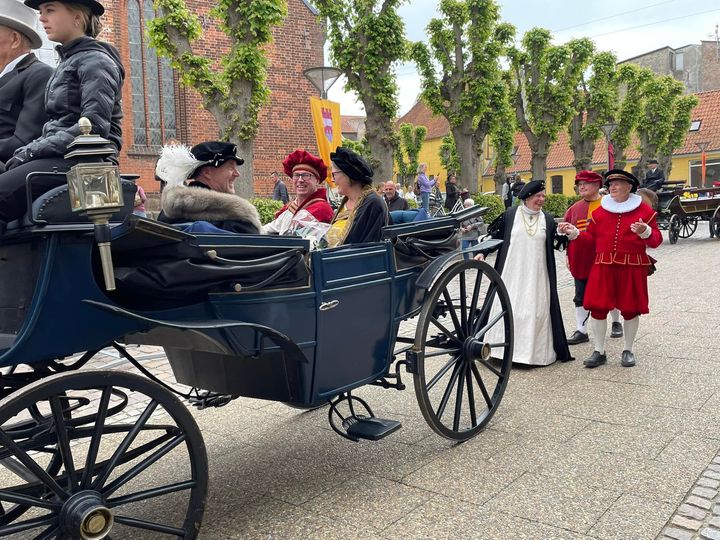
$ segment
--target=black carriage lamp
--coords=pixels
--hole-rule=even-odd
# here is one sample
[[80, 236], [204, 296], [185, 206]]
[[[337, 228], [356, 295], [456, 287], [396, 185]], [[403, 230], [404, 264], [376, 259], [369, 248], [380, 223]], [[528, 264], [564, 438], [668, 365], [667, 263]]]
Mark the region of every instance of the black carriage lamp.
[[321, 99], [327, 99], [327, 93], [337, 80], [342, 74], [341, 70], [335, 67], [322, 66], [307, 69], [303, 71], [303, 75], [310, 81], [321, 94]]
[[105, 161], [105, 158], [116, 153], [116, 149], [110, 141], [98, 135], [91, 135], [92, 126], [87, 118], [83, 117], [77, 122], [81, 132], [68, 147], [70, 152], [65, 155], [65, 159], [75, 158], [79, 162], [67, 172], [68, 192], [73, 212], [86, 215], [94, 224], [95, 236], [99, 251], [106, 291], [115, 291], [115, 283], [111, 252], [109, 218], [123, 206], [123, 199], [121, 182], [118, 167], [110, 162]]

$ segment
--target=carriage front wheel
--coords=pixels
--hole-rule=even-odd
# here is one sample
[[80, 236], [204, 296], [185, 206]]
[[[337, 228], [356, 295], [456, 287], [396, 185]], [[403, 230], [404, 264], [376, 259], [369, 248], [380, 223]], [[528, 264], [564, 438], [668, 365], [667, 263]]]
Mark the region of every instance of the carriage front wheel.
[[435, 432], [449, 439], [461, 441], [474, 437], [489, 421], [498, 408], [509, 379], [513, 353], [513, 322], [510, 301], [500, 275], [486, 262], [469, 260], [452, 265], [440, 275], [427, 295], [419, 317], [413, 349], [408, 353], [413, 370], [415, 392], [423, 416]]
[[709, 227], [710, 237], [713, 238], [720, 239], [720, 206], [718, 206], [713, 213], [709, 221]]
[[[112, 371], [81, 371], [54, 375], [31, 384], [0, 400], [0, 508], [11, 509], [16, 506], [25, 510], [14, 519], [0, 522], [0, 537], [26, 535], [32, 538], [77, 538], [94, 540], [108, 537], [127, 538], [196, 537], [202, 518], [207, 490], [207, 458], [201, 434], [189, 411], [175, 396], [155, 383], [134, 374]], [[48, 466], [48, 460], [60, 460], [60, 466]]]
[[676, 244], [680, 235], [682, 225], [680, 217], [676, 214], [673, 214], [670, 218], [668, 228], [668, 237], [670, 244]]

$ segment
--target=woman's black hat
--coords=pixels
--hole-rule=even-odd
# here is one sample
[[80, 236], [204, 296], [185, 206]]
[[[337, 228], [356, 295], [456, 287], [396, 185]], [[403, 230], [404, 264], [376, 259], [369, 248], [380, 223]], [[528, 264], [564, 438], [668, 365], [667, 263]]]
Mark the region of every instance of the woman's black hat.
[[333, 163], [352, 180], [360, 183], [364, 185], [372, 184], [374, 171], [363, 157], [353, 151], [343, 147], [338, 147], [335, 152], [330, 153], [330, 158]]
[[521, 200], [525, 200], [531, 196], [535, 194], [545, 190], [545, 180], [532, 180], [523, 186], [517, 196]]
[[[95, 0], [53, 0], [61, 3], [82, 5], [88, 7], [94, 15], [100, 16], [104, 14], [105, 10], [104, 6], [99, 2]], [[38, 10], [40, 5], [52, 0], [25, 0], [24, 4], [29, 7]]]

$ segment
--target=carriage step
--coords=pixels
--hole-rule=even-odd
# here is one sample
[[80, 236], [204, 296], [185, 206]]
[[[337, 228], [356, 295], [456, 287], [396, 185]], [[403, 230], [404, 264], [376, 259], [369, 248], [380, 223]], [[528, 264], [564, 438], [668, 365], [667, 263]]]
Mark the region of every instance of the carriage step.
[[398, 421], [373, 417], [362, 417], [352, 416], [343, 420], [343, 425], [349, 437], [353, 439], [365, 439], [375, 441], [379, 440], [393, 433], [401, 428], [401, 423]]

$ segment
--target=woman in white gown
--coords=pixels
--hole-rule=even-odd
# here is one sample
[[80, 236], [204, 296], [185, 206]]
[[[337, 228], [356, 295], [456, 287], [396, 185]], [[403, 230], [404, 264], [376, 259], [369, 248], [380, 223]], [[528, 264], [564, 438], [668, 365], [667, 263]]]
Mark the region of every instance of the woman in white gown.
[[[497, 257], [495, 267], [500, 272], [509, 294], [513, 313], [514, 335], [515, 340], [513, 362], [526, 365], [541, 366], [552, 364], [555, 360], [566, 361], [573, 360], [568, 347], [557, 294], [556, 273], [553, 245], [557, 225], [552, 216], [542, 210], [545, 200], [544, 181], [532, 181], [525, 185], [518, 196], [522, 203], [510, 208], [489, 227], [491, 236], [504, 240]], [[504, 343], [504, 331], [502, 325], [496, 324], [484, 338], [489, 343]], [[493, 306], [490, 318], [499, 310], [499, 306]], [[502, 356], [495, 348], [492, 356]]]

